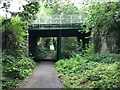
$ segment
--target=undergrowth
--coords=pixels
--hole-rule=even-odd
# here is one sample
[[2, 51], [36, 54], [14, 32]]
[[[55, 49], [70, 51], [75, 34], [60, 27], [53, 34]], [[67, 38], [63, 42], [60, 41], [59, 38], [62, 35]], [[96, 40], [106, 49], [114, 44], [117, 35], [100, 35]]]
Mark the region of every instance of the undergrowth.
[[56, 71], [57, 69], [58, 76], [60, 79], [65, 89], [66, 88], [105, 88], [103, 89], [110, 88], [120, 88], [120, 55], [104, 54], [99, 54], [101, 53], [95, 54], [93, 53], [91, 49], [87, 49], [86, 53], [83, 55], [78, 54], [74, 54], [70, 59], [62, 59], [55, 63]]
[[42, 48], [38, 50], [37, 53], [37, 57], [41, 59], [45, 58], [50, 51], [48, 49]]
[[29, 58], [25, 57], [17, 57], [17, 58], [11, 55], [4, 53], [3, 52], [2, 59], [2, 68], [3, 74], [1, 80], [2, 78], [2, 88], [4, 89], [8, 89], [17, 87], [21, 81], [22, 80], [24, 79], [31, 74], [32, 70], [35, 66], [35, 62]]

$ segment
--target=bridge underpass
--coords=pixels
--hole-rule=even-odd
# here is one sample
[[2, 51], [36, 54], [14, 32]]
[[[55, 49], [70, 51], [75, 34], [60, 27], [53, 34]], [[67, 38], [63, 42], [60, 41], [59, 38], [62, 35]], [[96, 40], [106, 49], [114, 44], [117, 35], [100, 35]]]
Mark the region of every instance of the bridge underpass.
[[54, 23], [56, 22], [48, 23], [50, 22], [46, 23], [40, 23], [40, 21], [36, 23], [36, 22], [29, 26], [28, 33], [29, 31], [29, 53], [33, 55], [32, 56], [36, 57], [37, 43], [37, 39], [40, 37], [57, 37], [57, 60], [59, 60], [61, 56], [61, 37], [77, 37], [78, 42], [80, 42], [80, 38], [83, 42], [83, 45], [85, 45], [85, 42], [82, 40], [85, 40], [86, 35], [88, 36], [87, 34], [82, 32], [82, 25], [81, 27], [82, 23], [81, 24], [80, 20], [79, 18], [77, 22], [73, 21], [75, 22], [62, 22], [61, 23], [61, 17], [59, 21], [60, 21], [60, 22]]

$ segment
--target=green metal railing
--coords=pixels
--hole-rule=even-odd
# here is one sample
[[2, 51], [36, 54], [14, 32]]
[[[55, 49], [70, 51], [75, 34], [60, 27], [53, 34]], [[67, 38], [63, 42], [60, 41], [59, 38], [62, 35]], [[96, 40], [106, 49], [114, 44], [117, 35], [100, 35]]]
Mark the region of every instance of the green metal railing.
[[55, 14], [52, 14], [48, 15], [37, 15], [36, 21], [35, 19], [31, 24], [30, 29], [33, 30], [48, 30], [53, 29], [51, 30], [62, 29], [79, 29], [79, 28], [82, 22], [83, 24], [85, 16], [84, 14], [67, 14], [61, 15]]
[[50, 15], [46, 14], [48, 15], [37, 15], [37, 19], [31, 23], [34, 24], [60, 24], [73, 23], [82, 23], [84, 21], [85, 15], [83, 14], [62, 14], [64, 15], [60, 14], [61, 15], [55, 14], [48, 14]]

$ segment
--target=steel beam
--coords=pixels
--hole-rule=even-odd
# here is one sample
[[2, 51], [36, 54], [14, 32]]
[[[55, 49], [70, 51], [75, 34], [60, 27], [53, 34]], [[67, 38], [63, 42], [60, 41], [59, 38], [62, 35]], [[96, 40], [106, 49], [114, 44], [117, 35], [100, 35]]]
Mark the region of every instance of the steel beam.
[[61, 57], [61, 31], [60, 31], [58, 36], [57, 39], [57, 59], [58, 61]]

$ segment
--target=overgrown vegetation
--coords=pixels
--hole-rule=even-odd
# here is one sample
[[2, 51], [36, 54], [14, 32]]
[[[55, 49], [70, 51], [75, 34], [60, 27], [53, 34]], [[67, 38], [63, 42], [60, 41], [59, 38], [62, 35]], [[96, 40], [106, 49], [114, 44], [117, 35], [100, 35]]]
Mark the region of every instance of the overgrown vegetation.
[[8, 22], [6, 22], [5, 21], [7, 20], [4, 20], [4, 24], [2, 26], [2, 35], [3, 33], [2, 37], [3, 41], [2, 39], [3, 48], [2, 46], [3, 51], [2, 54], [3, 75], [1, 79], [2, 79], [2, 87], [3, 89], [7, 89], [15, 87], [20, 83], [20, 81], [27, 77], [31, 72], [35, 65], [35, 62], [30, 58], [26, 57], [27, 45], [25, 40], [26, 36], [26, 32], [25, 29], [26, 29], [23, 21], [18, 17], [14, 18], [10, 18]]
[[91, 53], [91, 49], [87, 49], [89, 50], [85, 52], [87, 53], [83, 55], [82, 56], [78, 54], [74, 54], [72, 58], [68, 59], [61, 59], [60, 61], [56, 62], [55, 66], [58, 73], [58, 77], [59, 77], [65, 89], [66, 88], [103, 88], [101, 89], [110, 88], [120, 88], [120, 55], [110, 55], [112, 54], [107, 55], [101, 54], [97, 54]]
[[119, 31], [120, 25], [120, 3], [119, 1], [117, 2], [110, 2], [104, 3], [96, 2], [91, 4], [93, 5], [91, 5], [86, 9], [85, 9], [88, 15], [87, 20], [86, 18], [85, 26], [86, 24], [88, 28], [92, 28], [94, 33], [94, 40], [95, 50], [96, 52], [100, 52], [103, 44], [103, 42], [107, 44], [106, 50], [111, 53], [118, 53], [116, 54], [120, 53], [120, 29]]
[[35, 62], [30, 58], [24, 57], [16, 57], [12, 55], [5, 53], [3, 53], [2, 58], [2, 66], [3, 64], [2, 72], [3, 70], [2, 82], [3, 86], [2, 84], [3, 89], [7, 89], [11, 88], [16, 87], [20, 84], [21, 80], [22, 80], [31, 74], [32, 70], [35, 66]]
[[120, 2], [112, 2], [102, 3], [96, 2], [98, 3], [93, 3], [86, 9], [87, 11], [88, 16], [86, 20], [85, 25], [87, 25], [87, 29], [92, 28], [92, 32], [94, 33], [94, 47], [90, 46], [90, 48], [87, 48], [85, 52], [80, 54], [73, 54], [73, 56], [69, 59], [61, 59], [60, 61], [56, 62], [55, 66], [58, 73], [58, 75], [62, 83], [65, 88], [93, 88], [107, 89], [107, 88], [111, 89], [116, 88], [120, 88], [120, 55], [118, 54], [111, 54], [103, 53], [105, 54], [99, 53], [94, 53], [94, 51], [97, 52], [101, 52], [101, 48], [103, 47], [103, 44], [106, 44], [106, 46], [109, 51], [109, 53], [120, 53], [119, 50], [120, 50], [119, 43], [120, 39], [119, 36], [120, 20]]
[[[31, 74], [32, 70], [35, 66], [36, 65], [32, 58], [28, 57], [27, 56], [28, 51], [27, 53], [28, 44], [26, 43], [27, 41], [27, 32], [26, 21], [30, 21], [35, 18], [35, 15], [39, 9], [39, 7], [38, 2], [32, 2], [24, 6], [24, 11], [19, 14], [20, 13], [16, 13], [17, 15], [10, 17], [12, 18], [5, 17], [1, 17], [0, 22], [2, 22], [2, 60], [2, 66], [3, 71], [2, 76], [0, 79], [2, 80], [2, 88], [6, 90], [17, 87], [21, 82], [21, 80], [25, 79], [25, 78]], [[1, 8], [5, 8], [7, 13], [11, 11], [8, 11], [9, 5], [7, 6], [5, 5], [9, 2], [5, 3], [2, 4], [6, 4]], [[36, 5], [38, 6], [35, 6]]]
[[36, 14], [39, 10], [40, 7], [39, 2], [32, 2], [22, 7], [25, 9], [19, 14], [19, 15], [23, 21], [27, 21], [31, 22], [31, 20], [35, 20], [36, 16]]
[[2, 26], [2, 49], [7, 51], [8, 52], [13, 55], [19, 55], [17, 56], [25, 55], [25, 51], [26, 47], [27, 43], [26, 45], [24, 38], [25, 39], [26, 34], [26, 30], [25, 30], [26, 28], [24, 24], [25, 24], [19, 17], [15, 17], [17, 18], [12, 18], [7, 20], [9, 21], [5, 20], [3, 21], [5, 22]]
[[38, 40], [37, 45], [37, 58], [42, 59], [46, 57], [50, 52], [50, 48], [51, 40], [50, 38], [41, 38], [41, 36]]
[[71, 57], [73, 52], [77, 52], [78, 45], [77, 38], [75, 37], [63, 37], [61, 41], [62, 41], [61, 44], [61, 48], [62, 46], [61, 51], [61, 56], [62, 60], [64, 58], [70, 58]]
[[[65, 38], [61, 41], [63, 42], [62, 49], [62, 58], [70, 58], [68, 59], [62, 59], [55, 64], [56, 70], [57, 68], [58, 75], [61, 81], [65, 88], [116, 88], [120, 88], [120, 55], [107, 54], [103, 54], [99, 53], [94, 54], [92, 46], [82, 53], [78, 54], [74, 53], [74, 54], [71, 53], [76, 52], [76, 49], [77, 45], [75, 39], [71, 39]], [[27, 36], [25, 24], [26, 20], [27, 21], [31, 22], [31, 20], [35, 19], [37, 13], [40, 7], [38, 2], [31, 2], [23, 7], [23, 11], [21, 13], [17, 13], [15, 16], [8, 19], [2, 18], [4, 19], [0, 19], [0, 23], [2, 20], [2, 32], [3, 36], [2, 37], [3, 39], [2, 44], [3, 54], [2, 58], [3, 64], [3, 75], [1, 79], [2, 79], [3, 83], [3, 89], [7, 89], [17, 87], [19, 84], [21, 80], [22, 80], [30, 74], [35, 65], [35, 62], [31, 60], [31, 58], [26, 57], [27, 47], [26, 41], [25, 41]], [[120, 2], [114, 2], [102, 3], [96, 2], [98, 3], [93, 3], [88, 9], [87, 11], [88, 17], [86, 20], [85, 25], [87, 25], [87, 30], [91, 27], [94, 33], [94, 48], [96, 52], [101, 52], [102, 43], [102, 39], [104, 39], [106, 44], [108, 49], [110, 53], [120, 53], [120, 29], [119, 31], [120, 25]], [[43, 16], [47, 14], [79, 14], [80, 12], [76, 6], [72, 3], [66, 2], [59, 2], [56, 0], [54, 0], [50, 2], [52, 3], [44, 3], [42, 2], [40, 11], [39, 11], [38, 15], [42, 15]], [[43, 57], [47, 53], [47, 49], [45, 49], [45, 46], [40, 45], [39, 47], [38, 57]], [[10, 3], [9, 0], [8, 1], [9, 3], [4, 3], [3, 7], [8, 14], [9, 11]], [[50, 40], [52, 40], [48, 38], [45, 42], [46, 43], [46, 47], [50, 48]], [[55, 43], [57, 39], [56, 39], [54, 43]], [[40, 43], [44, 44], [43, 42]], [[86, 12], [85, 15], [86, 17]]]

